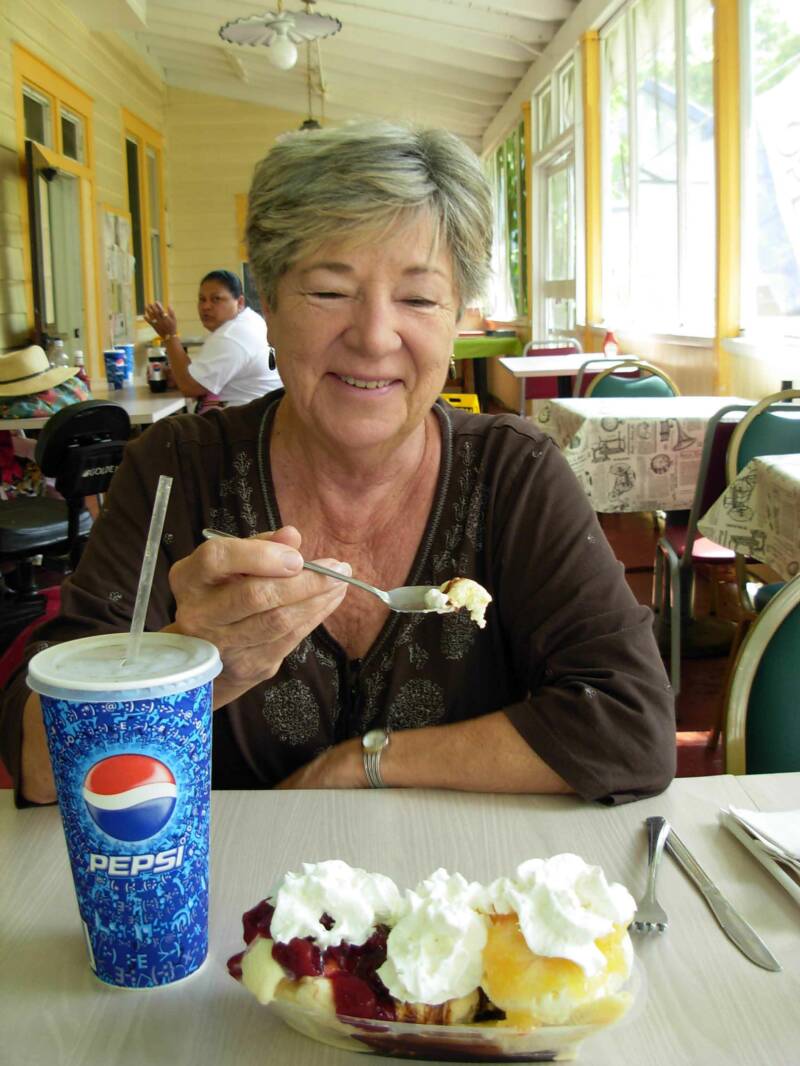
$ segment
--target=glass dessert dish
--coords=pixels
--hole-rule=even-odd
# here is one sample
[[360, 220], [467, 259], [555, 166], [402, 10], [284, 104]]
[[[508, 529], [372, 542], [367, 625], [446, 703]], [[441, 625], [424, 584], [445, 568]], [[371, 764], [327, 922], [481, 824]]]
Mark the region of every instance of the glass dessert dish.
[[287, 1026], [318, 1042], [350, 1052], [379, 1054], [400, 1058], [460, 1062], [542, 1062], [575, 1060], [583, 1042], [609, 1029], [629, 1024], [642, 1010], [646, 994], [644, 970], [640, 962], [635, 959], [630, 978], [625, 987], [616, 994], [593, 1003], [582, 1021], [560, 1026], [541, 1026], [535, 1029], [517, 1028], [492, 1022], [460, 1025], [438, 1025], [368, 1019], [321, 1013], [286, 1001], [275, 1000], [268, 1006]]
[[337, 859], [303, 866], [303, 873], [287, 873], [276, 891], [243, 915], [244, 950], [228, 959], [229, 973], [292, 1029], [322, 1043], [349, 1050], [407, 1058], [465, 1062], [574, 1060], [583, 1041], [633, 1015], [643, 1000], [643, 976], [635, 961], [628, 929], [636, 905], [624, 885], [607, 882], [602, 870], [570, 853], [521, 863], [513, 874], [485, 885], [441, 869], [403, 894], [388, 877], [351, 867]]

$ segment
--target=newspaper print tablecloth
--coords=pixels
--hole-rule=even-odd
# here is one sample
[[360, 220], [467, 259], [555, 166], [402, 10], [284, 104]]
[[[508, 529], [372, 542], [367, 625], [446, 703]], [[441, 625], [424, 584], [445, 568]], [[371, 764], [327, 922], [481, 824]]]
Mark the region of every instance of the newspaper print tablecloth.
[[693, 499], [706, 429], [709, 419], [726, 404], [749, 402], [733, 397], [711, 396], [563, 399], [548, 401], [533, 421], [555, 440], [587, 493], [596, 511], [605, 513], [689, 509]]
[[698, 523], [702, 533], [719, 544], [767, 564], [787, 581], [800, 573], [800, 453], [780, 456], [766, 456], [752, 459]]

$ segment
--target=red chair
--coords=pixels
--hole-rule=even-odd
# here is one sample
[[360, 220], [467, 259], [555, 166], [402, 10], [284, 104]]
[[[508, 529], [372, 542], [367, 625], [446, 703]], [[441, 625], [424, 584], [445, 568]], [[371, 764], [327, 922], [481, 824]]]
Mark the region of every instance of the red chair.
[[[726, 457], [729, 443], [741, 417], [752, 405], [732, 404], [721, 408], [708, 423], [691, 511], [667, 512], [663, 534], [656, 544], [653, 595], [653, 609], [656, 623], [663, 627], [669, 619], [669, 659], [671, 683], [676, 696], [680, 690], [680, 664], [687, 625], [692, 619], [694, 568], [699, 565], [733, 565], [736, 553], [698, 534], [697, 523], [726, 489]], [[724, 636], [728, 647], [732, 641], [735, 627], [731, 625]]]
[[[583, 354], [583, 349], [579, 341], [571, 337], [556, 337], [546, 340], [531, 340], [525, 346], [522, 355], [528, 357], [579, 354]], [[559, 378], [555, 376], [530, 378], [520, 380], [520, 411], [526, 411], [525, 403], [530, 399], [539, 399], [554, 398], [559, 396]]]

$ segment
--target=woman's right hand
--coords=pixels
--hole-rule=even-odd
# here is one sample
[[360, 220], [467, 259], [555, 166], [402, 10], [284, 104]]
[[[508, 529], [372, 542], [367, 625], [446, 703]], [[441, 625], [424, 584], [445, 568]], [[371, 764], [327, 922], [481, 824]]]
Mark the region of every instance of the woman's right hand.
[[[221, 707], [277, 673], [285, 657], [338, 607], [347, 592], [347, 584], [302, 569], [301, 536], [294, 527], [288, 526], [250, 538], [215, 538], [199, 546], [192, 554], [174, 564], [169, 573], [170, 586], [176, 601], [175, 621], [166, 630], [206, 639], [218, 648], [224, 669], [214, 682], [214, 708]], [[326, 559], [326, 565], [350, 574], [348, 565]]]
[[177, 334], [178, 330], [176, 315], [173, 309], [169, 306], [165, 307], [159, 301], [145, 305], [144, 317], [147, 322], [158, 334], [162, 340]]

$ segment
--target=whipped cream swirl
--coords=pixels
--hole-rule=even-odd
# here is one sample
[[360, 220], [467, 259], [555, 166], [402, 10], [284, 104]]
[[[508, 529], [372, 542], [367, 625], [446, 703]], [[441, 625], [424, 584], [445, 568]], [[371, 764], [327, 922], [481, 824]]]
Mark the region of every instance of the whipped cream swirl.
[[[312, 937], [321, 950], [344, 943], [356, 945], [364, 944], [379, 923], [393, 924], [402, 910], [400, 893], [394, 882], [386, 876], [351, 867], [341, 860], [327, 860], [319, 863], [303, 863], [303, 874], [288, 872], [274, 895], [274, 912], [271, 922], [272, 939], [286, 944], [293, 938]], [[320, 921], [325, 914], [334, 922], [329, 930]]]
[[501, 878], [491, 884], [488, 891], [492, 909], [499, 914], [517, 913], [522, 935], [531, 951], [541, 956], [565, 958], [574, 961], [591, 978], [606, 968], [606, 959], [594, 941], [611, 933], [615, 924], [628, 925], [635, 910], [635, 902], [625, 887], [618, 883], [608, 883], [601, 868], [589, 865], [577, 855], [566, 853], [546, 859], [530, 859], [519, 866], [513, 879]]
[[482, 954], [487, 940], [487, 917], [476, 908], [484, 908], [488, 899], [485, 888], [476, 882], [470, 883], [459, 873], [451, 875], [443, 869], [439, 869], [404, 897], [404, 912], [388, 936], [386, 962], [376, 972], [393, 997], [404, 1002], [437, 1005], [472, 992], [480, 985], [483, 967]]

